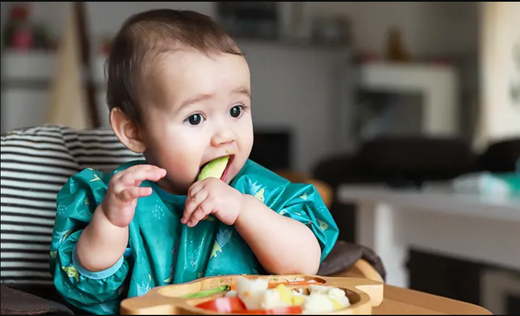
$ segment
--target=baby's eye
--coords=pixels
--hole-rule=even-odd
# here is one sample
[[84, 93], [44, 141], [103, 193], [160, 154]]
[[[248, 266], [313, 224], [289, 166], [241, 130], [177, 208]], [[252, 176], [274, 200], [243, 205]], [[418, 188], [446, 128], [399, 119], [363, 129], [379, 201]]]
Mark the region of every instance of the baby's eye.
[[191, 125], [199, 125], [204, 119], [202, 115], [197, 113], [192, 115], [185, 120], [185, 122], [189, 123]]
[[235, 105], [237, 106], [233, 106], [230, 110], [230, 115], [235, 118], [238, 118], [242, 113], [242, 106], [240, 105]]

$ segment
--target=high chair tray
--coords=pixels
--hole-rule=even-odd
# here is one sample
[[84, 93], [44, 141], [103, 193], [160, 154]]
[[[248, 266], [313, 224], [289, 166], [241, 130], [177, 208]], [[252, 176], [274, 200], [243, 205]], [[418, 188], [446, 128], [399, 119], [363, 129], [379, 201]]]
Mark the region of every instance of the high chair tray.
[[[210, 301], [214, 299], [224, 297], [228, 289], [236, 286], [238, 275], [219, 277], [209, 277], [182, 284], [168, 285], [152, 288], [146, 295], [126, 299], [121, 302], [121, 315], [157, 314], [170, 315], [210, 315], [214, 314], [225, 315], [241, 315], [245, 312], [229, 313], [223, 313], [201, 308], [195, 306]], [[273, 283], [272, 288], [277, 284], [282, 283], [291, 289], [307, 289], [313, 284], [336, 287], [344, 291], [351, 304], [345, 308], [326, 313], [327, 314], [343, 314], [347, 315], [364, 314], [372, 314], [372, 307], [380, 305], [383, 299], [383, 283], [362, 278], [344, 277], [325, 277], [310, 275], [280, 275], [276, 276], [244, 275], [247, 279], [268, 279], [270, 284]], [[199, 292], [227, 287], [226, 291], [220, 292], [203, 297], [189, 297]]]

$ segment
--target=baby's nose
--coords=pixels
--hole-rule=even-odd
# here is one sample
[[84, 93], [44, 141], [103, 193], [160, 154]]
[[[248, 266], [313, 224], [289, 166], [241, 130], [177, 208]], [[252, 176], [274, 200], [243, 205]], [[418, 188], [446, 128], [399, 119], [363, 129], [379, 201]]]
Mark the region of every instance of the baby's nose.
[[223, 127], [218, 129], [215, 133], [212, 138], [212, 146], [216, 146], [215, 147], [234, 142], [236, 140], [235, 135], [231, 129], [226, 127]]

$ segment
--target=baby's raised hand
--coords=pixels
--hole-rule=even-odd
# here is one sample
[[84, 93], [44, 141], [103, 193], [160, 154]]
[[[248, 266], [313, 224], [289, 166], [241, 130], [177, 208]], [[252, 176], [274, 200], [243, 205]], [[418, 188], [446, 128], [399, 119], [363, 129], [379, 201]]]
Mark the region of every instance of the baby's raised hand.
[[190, 227], [194, 227], [200, 221], [213, 214], [222, 222], [228, 225], [233, 225], [239, 216], [242, 202], [242, 194], [238, 191], [219, 179], [212, 177], [196, 182], [192, 185], [188, 191], [186, 200], [184, 213], [181, 222], [188, 225]]
[[129, 225], [133, 218], [138, 198], [147, 196], [152, 193], [152, 188], [148, 187], [140, 187], [141, 183], [146, 180], [154, 181], [158, 181], [166, 175], [166, 170], [152, 165], [143, 164], [136, 165], [115, 174], [110, 181], [105, 198], [101, 205], [106, 217], [113, 225], [120, 227], [125, 227]]

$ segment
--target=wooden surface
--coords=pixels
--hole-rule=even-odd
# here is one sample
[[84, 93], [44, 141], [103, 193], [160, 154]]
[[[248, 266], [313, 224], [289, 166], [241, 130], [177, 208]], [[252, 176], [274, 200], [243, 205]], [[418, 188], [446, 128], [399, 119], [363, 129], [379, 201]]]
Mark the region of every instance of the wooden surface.
[[455, 315], [469, 314], [476, 315], [492, 315], [491, 312], [479, 306], [438, 296], [403, 288], [386, 285], [384, 287], [384, 298], [382, 302], [379, 306], [373, 308], [373, 315], [388, 315], [392, 314], [409, 315], [430, 315], [434, 314]]
[[[492, 313], [484, 308], [476, 305], [418, 291], [389, 285], [385, 284], [383, 292], [384, 296], [383, 300], [379, 306], [374, 306], [372, 310], [372, 314], [377, 315], [404, 315], [431, 315], [435, 314], [454, 315], [468, 314], [479, 315], [492, 315]], [[363, 270], [353, 269], [349, 269], [340, 275], [344, 277], [363, 277]]]

